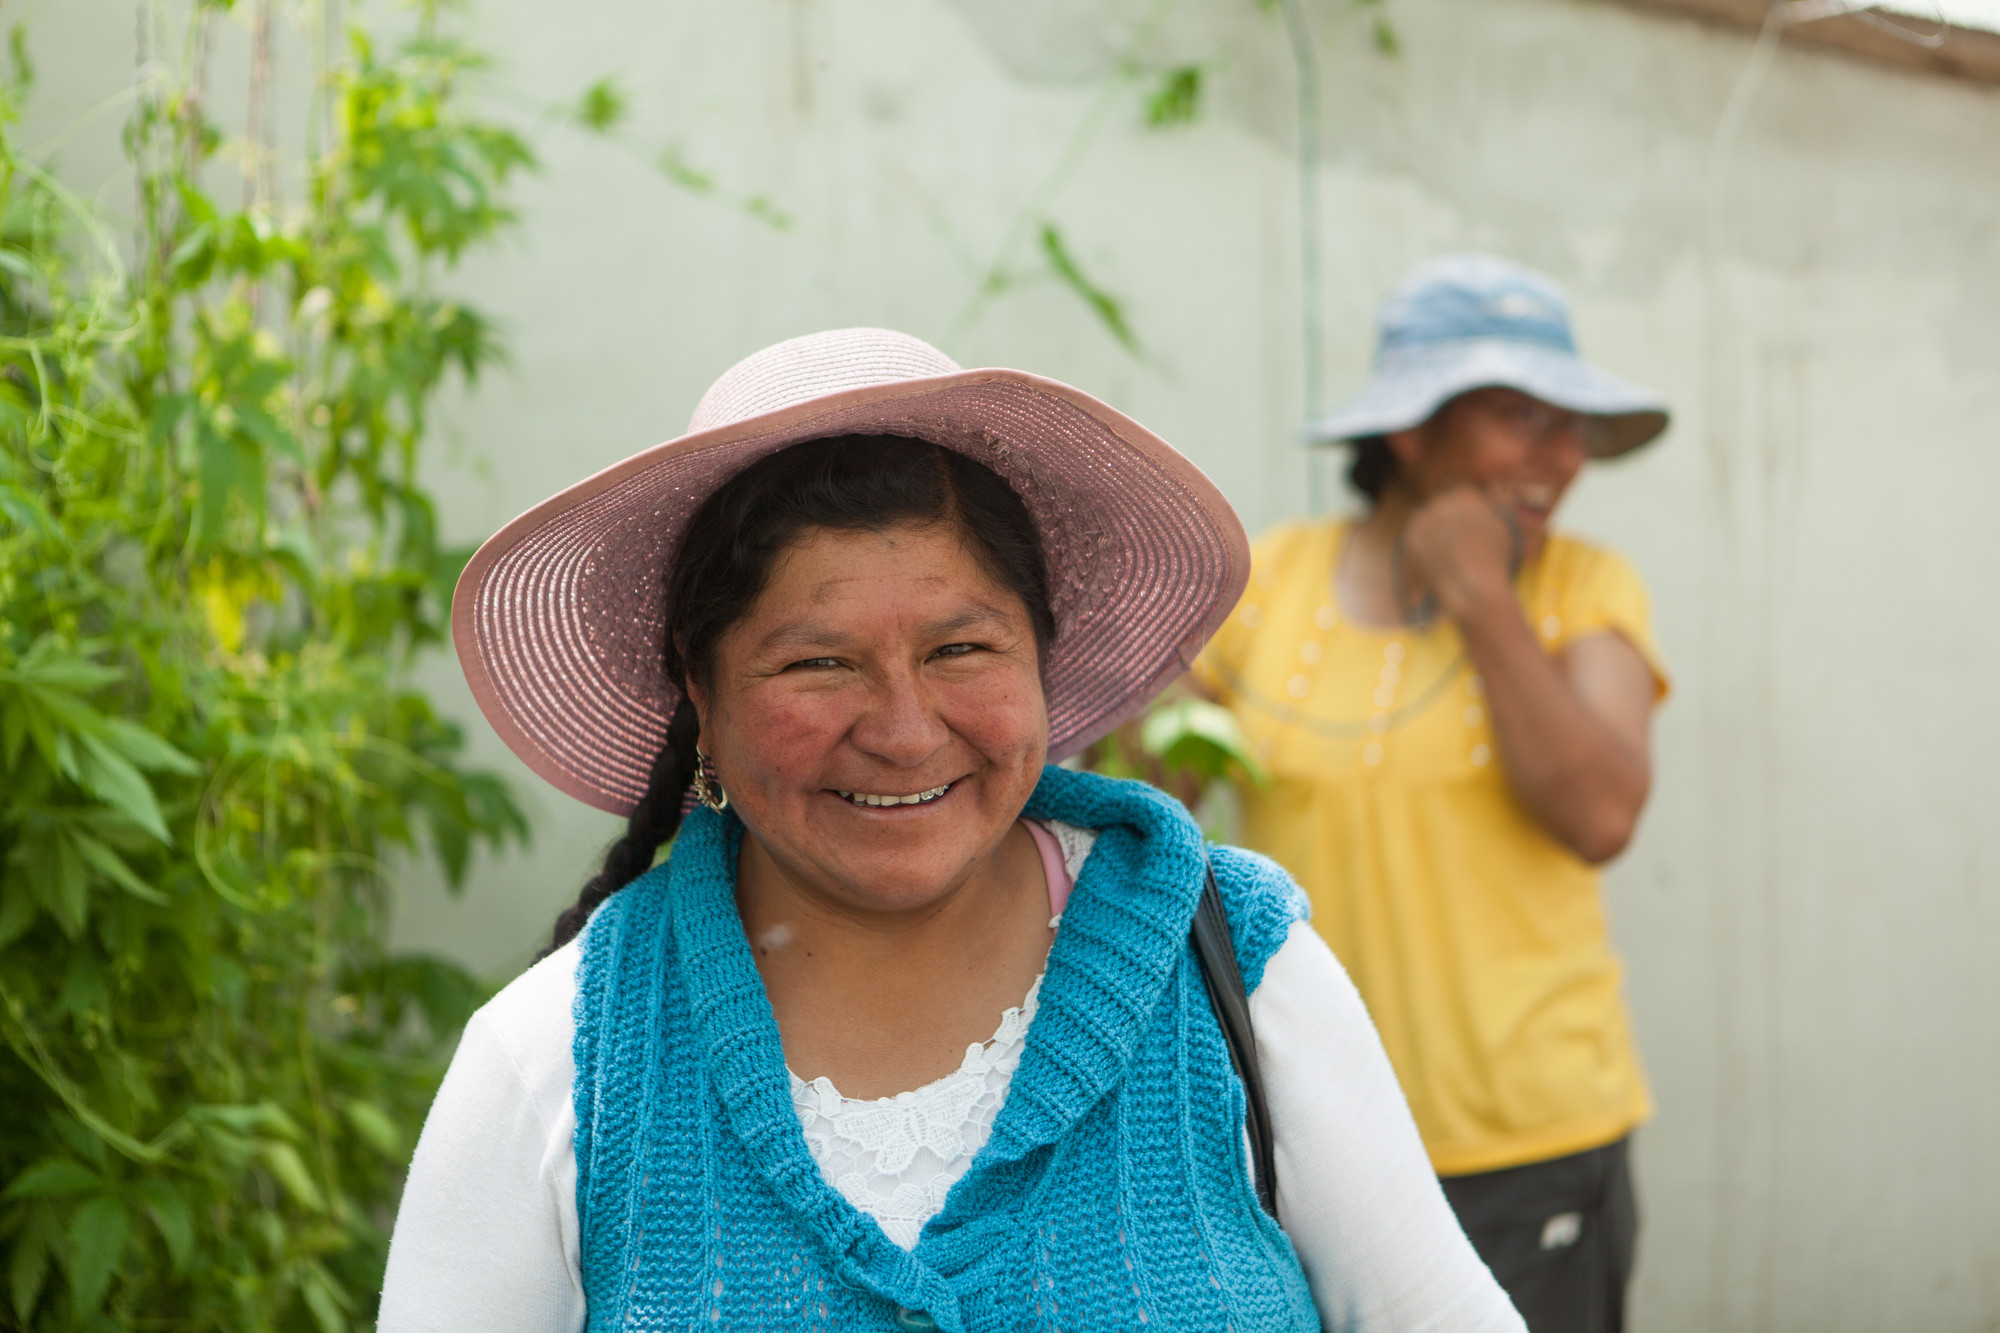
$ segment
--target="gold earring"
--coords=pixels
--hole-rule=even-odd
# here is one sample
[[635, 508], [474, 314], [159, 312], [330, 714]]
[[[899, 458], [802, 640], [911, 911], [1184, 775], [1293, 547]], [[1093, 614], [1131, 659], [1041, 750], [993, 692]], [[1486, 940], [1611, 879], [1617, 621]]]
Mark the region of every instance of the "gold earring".
[[728, 798], [707, 756], [696, 746], [697, 764], [692, 783], [693, 794], [699, 804], [718, 813], [728, 808]]

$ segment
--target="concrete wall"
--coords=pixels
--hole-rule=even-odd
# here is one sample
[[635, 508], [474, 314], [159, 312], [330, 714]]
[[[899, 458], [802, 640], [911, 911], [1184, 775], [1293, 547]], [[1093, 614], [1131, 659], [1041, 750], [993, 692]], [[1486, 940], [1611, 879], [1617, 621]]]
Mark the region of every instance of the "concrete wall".
[[[1588, 475], [1567, 512], [1571, 527], [1622, 548], [1650, 579], [1678, 690], [1659, 720], [1658, 790], [1640, 840], [1609, 876], [1611, 907], [1661, 1111], [1639, 1146], [1646, 1217], [1635, 1321], [1641, 1330], [1997, 1330], [2000, 1318], [2000, 823], [1992, 808], [2000, 756], [2000, 625], [1992, 583], [2000, 567], [2000, 94], [1781, 48], [1718, 153], [1717, 126], [1752, 50], [1746, 37], [1583, 0], [1393, 0], [1401, 58], [1375, 54], [1360, 10], [1313, 0], [1324, 65], [1326, 374], [1336, 395], [1363, 376], [1373, 301], [1412, 262], [1447, 248], [1490, 247], [1551, 270], [1572, 287], [1588, 352], [1672, 394], [1680, 416], [1661, 446]], [[1137, 414], [1210, 470], [1256, 530], [1305, 504], [1308, 462], [1291, 440], [1302, 398], [1293, 77], [1281, 26], [1241, 0], [737, 0], [729, 5], [481, 0], [480, 27], [517, 85], [557, 98], [612, 70], [635, 90], [638, 135], [679, 142], [732, 192], [767, 191], [798, 223], [786, 233], [676, 191], [614, 147], [560, 134], [542, 138], [549, 169], [523, 191], [528, 230], [517, 247], [468, 266], [462, 286], [509, 321], [517, 367], [449, 410], [437, 472], [453, 534], [477, 538], [569, 480], [679, 431], [703, 386], [744, 352], [810, 328], [881, 322], [940, 340], [964, 364], [1015, 364], [1068, 379]], [[413, 882], [400, 933], [497, 970], [521, 960], [613, 830], [609, 821], [544, 794], [482, 733], [480, 753], [520, 774], [538, 813], [535, 852], [483, 868], [461, 900]], [[28, 14], [46, 77], [26, 138], [45, 137], [128, 76], [130, 7], [103, 0], [46, 1]], [[1148, 357], [1128, 357], [1060, 286], [1030, 283], [963, 317], [1012, 221], [1054, 216], [1096, 279], [1125, 298]], [[1211, 61], [1213, 97], [1193, 128], [1147, 132], [1116, 69], [1140, 30], [1144, 61]], [[108, 139], [82, 134], [69, 159], [110, 179]], [[1096, 106], [1100, 120], [1068, 176], [1036, 199]], [[469, 709], [450, 664], [437, 665], [436, 687]]]

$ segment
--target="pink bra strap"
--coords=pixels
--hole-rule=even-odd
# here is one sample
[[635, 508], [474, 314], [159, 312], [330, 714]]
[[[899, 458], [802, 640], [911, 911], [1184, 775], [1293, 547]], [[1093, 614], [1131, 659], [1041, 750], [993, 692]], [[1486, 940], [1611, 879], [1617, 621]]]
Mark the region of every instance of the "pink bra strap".
[[1061, 917], [1073, 885], [1060, 844], [1054, 834], [1040, 821], [1024, 818], [1022, 822], [1035, 842], [1041, 857], [1048, 889], [1052, 918]]

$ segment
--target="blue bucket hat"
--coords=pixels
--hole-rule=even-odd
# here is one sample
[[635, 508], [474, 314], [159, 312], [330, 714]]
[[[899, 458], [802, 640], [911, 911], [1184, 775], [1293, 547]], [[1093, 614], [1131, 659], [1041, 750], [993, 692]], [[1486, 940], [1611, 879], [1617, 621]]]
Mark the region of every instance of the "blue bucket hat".
[[1372, 376], [1359, 395], [1330, 416], [1307, 427], [1308, 437], [1319, 442], [1351, 441], [1416, 427], [1456, 395], [1484, 387], [1509, 387], [1559, 407], [1601, 419], [1604, 428], [1592, 442], [1593, 455], [1607, 458], [1631, 451], [1659, 436], [1668, 423], [1668, 406], [1660, 395], [1599, 370], [1580, 359], [1571, 330], [1567, 298], [1559, 286], [1546, 276], [1490, 254], [1460, 254], [1432, 260], [1417, 268], [1385, 301], [1378, 316], [1378, 341]]

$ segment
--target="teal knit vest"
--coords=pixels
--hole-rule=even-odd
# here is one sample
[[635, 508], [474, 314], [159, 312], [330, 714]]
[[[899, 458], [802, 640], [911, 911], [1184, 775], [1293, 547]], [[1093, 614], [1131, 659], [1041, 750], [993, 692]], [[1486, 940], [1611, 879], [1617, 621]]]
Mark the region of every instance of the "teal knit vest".
[[1023, 1055], [988, 1142], [909, 1253], [826, 1183], [805, 1142], [793, 1105], [778, 1031], [734, 904], [741, 823], [700, 809], [686, 823], [667, 862], [611, 897], [582, 937], [575, 1018], [575, 1149], [582, 1274], [591, 1330], [717, 1329], [1170, 1330], [1312, 1330], [1320, 1326], [1301, 1268], [1286, 1236], [1257, 1205], [1241, 1141], [1244, 1099], [1186, 938], [1210, 855], [1228, 911], [1246, 984], [1254, 989], [1304, 901], [1273, 862], [1232, 848], [1209, 849], [1180, 805], [1147, 786], [1048, 767], [1025, 813], [1100, 831], [1062, 918]]

